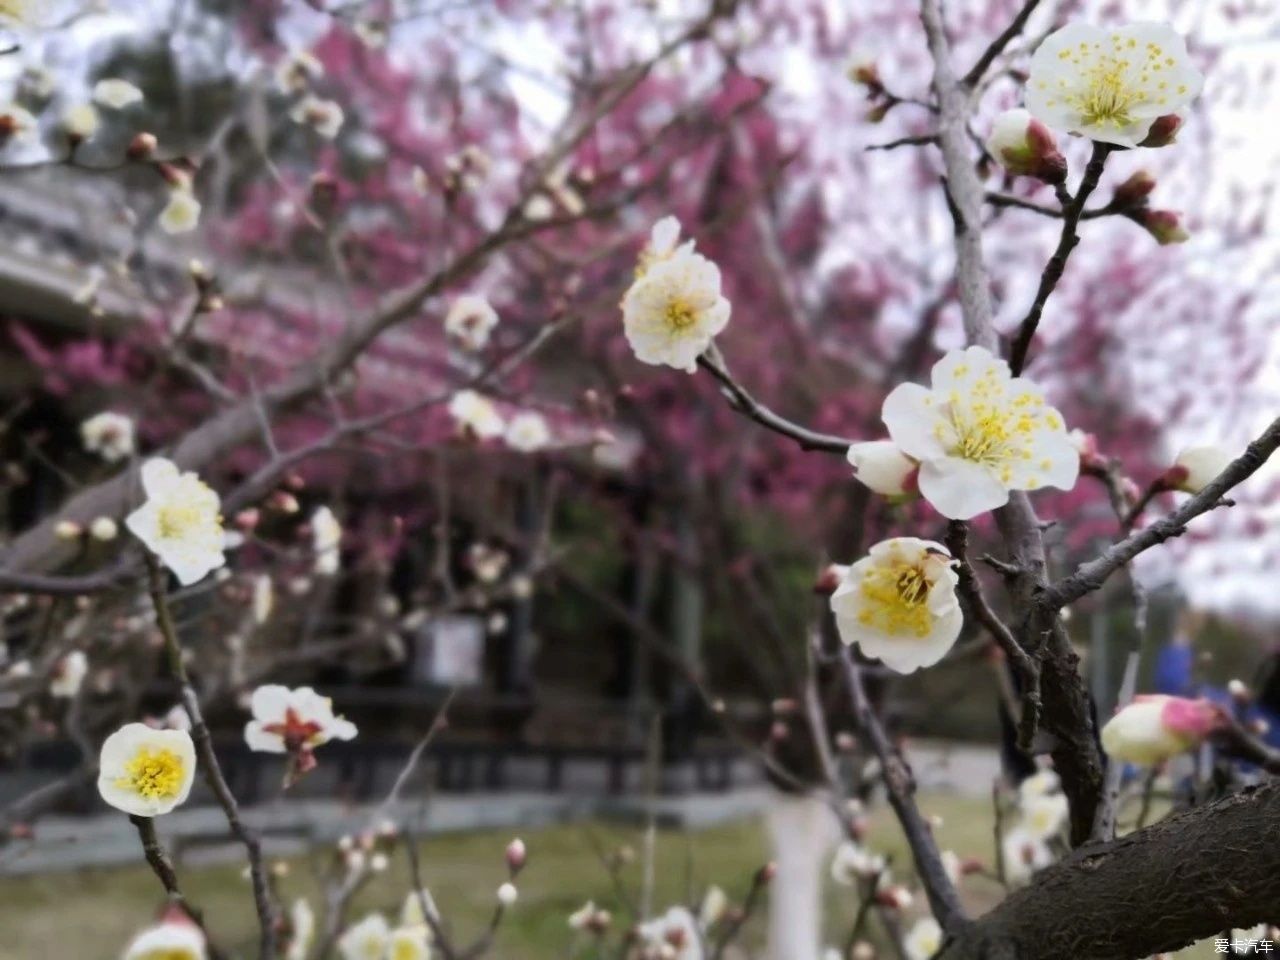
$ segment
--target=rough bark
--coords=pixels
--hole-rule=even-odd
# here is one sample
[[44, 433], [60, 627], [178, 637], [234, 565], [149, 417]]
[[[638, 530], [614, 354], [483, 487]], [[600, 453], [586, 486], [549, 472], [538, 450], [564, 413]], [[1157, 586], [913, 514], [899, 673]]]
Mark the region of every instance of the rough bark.
[[1267, 783], [1165, 819], [1108, 844], [1083, 846], [955, 936], [939, 956], [940, 960], [1135, 960], [1217, 936], [1226, 928], [1243, 928], [1280, 919], [1280, 875], [1270, 850], [1280, 827], [1280, 783]]

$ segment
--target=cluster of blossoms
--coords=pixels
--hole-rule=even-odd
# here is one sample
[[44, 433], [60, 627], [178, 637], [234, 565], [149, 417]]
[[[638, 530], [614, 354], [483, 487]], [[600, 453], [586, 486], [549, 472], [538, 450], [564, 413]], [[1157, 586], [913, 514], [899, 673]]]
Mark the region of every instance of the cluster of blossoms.
[[545, 418], [535, 411], [519, 411], [508, 421], [503, 418], [496, 405], [491, 399], [471, 389], [463, 389], [454, 394], [448, 406], [448, 411], [455, 423], [459, 432], [464, 438], [479, 441], [501, 438], [508, 448], [521, 453], [533, 453], [543, 449], [551, 443], [552, 435]]
[[1038, 871], [1050, 865], [1056, 859], [1050, 842], [1060, 837], [1068, 816], [1068, 800], [1060, 791], [1058, 778], [1052, 771], [1044, 770], [1025, 779], [1019, 787], [1017, 801], [1017, 818], [1002, 836], [1000, 853], [1004, 878], [1008, 884], [1024, 884]]
[[697, 359], [728, 324], [731, 310], [729, 302], [722, 295], [719, 268], [707, 258], [695, 252], [693, 240], [680, 244], [681, 227], [676, 218], [668, 216], [653, 226], [648, 245], [642, 252], [636, 268], [636, 277], [622, 299], [624, 332], [637, 358], [645, 363], [667, 365], [690, 372], [696, 370]]

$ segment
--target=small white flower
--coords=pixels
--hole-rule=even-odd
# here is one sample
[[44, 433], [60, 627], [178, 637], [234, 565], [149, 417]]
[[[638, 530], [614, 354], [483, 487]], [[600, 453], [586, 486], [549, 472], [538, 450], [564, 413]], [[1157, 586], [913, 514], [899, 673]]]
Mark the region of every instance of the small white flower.
[[444, 322], [444, 327], [447, 335], [457, 341], [467, 350], [478, 351], [484, 348], [488, 342], [492, 332], [499, 322], [499, 316], [486, 298], [482, 296], [468, 294], [457, 297], [451, 305]]
[[1022, 377], [1012, 378], [1007, 364], [982, 347], [951, 351], [933, 366], [931, 388], [912, 383], [899, 384], [884, 401], [882, 416], [891, 438], [904, 453], [922, 462], [918, 478], [920, 493], [946, 518], [964, 520], [1006, 504], [1010, 490], [1034, 490], [1046, 485], [1071, 490], [1078, 477], [1080, 459], [1059, 412], [1045, 402], [1039, 387]]
[[498, 888], [496, 896], [499, 903], [505, 907], [509, 907], [515, 904], [518, 898], [518, 889], [512, 882], [505, 882]]
[[347, 929], [337, 941], [337, 948], [343, 960], [384, 960], [390, 937], [390, 930], [387, 920], [380, 914], [375, 913], [367, 916]]
[[333, 739], [350, 740], [356, 736], [357, 730], [353, 723], [333, 713], [332, 700], [317, 693], [311, 687], [302, 687], [292, 690], [281, 685], [269, 684], [255, 688], [249, 704], [254, 718], [246, 724], [244, 734], [247, 745], [254, 750], [273, 753], [309, 751]]
[[391, 931], [388, 941], [386, 960], [430, 960], [431, 952], [429, 946], [429, 928], [422, 926], [405, 927], [401, 926]]
[[175, 235], [190, 232], [198, 225], [202, 209], [202, 205], [192, 191], [189, 184], [184, 184], [171, 189], [168, 201], [158, 218], [158, 225], [166, 234]]
[[850, 446], [847, 452], [847, 461], [854, 467], [856, 478], [874, 492], [887, 497], [906, 497], [915, 493], [915, 476], [920, 464], [900, 451], [892, 441], [882, 440], [856, 443]]
[[504, 440], [507, 446], [522, 453], [533, 453], [545, 447], [550, 440], [550, 432], [544, 417], [535, 411], [523, 411], [516, 414], [507, 425]]
[[259, 625], [263, 624], [269, 619], [274, 606], [274, 585], [270, 574], [263, 573], [255, 577], [252, 590], [252, 610], [254, 622]]
[[841, 885], [852, 886], [860, 879], [869, 879], [878, 875], [885, 869], [886, 861], [883, 856], [869, 852], [859, 844], [852, 841], [844, 841], [837, 848], [833, 857], [830, 870], [832, 879]]
[[0, 145], [11, 142], [27, 143], [33, 140], [38, 127], [38, 121], [28, 110], [11, 102], [0, 105]]
[[74, 698], [79, 691], [88, 670], [88, 659], [84, 651], [74, 650], [61, 658], [54, 670], [49, 687], [50, 695], [56, 698], [67, 699]]
[[166, 920], [143, 931], [134, 938], [125, 950], [122, 960], [206, 960], [206, 939], [202, 931], [191, 921]]
[[1177, 456], [1173, 467], [1168, 473], [1167, 478], [1172, 486], [1187, 493], [1197, 493], [1218, 476], [1235, 459], [1225, 449], [1212, 445], [1185, 447]]
[[701, 927], [705, 930], [714, 925], [724, 918], [730, 908], [730, 902], [724, 891], [719, 886], [713, 885], [707, 889], [700, 906], [698, 920]]
[[105, 516], [98, 516], [90, 523], [89, 532], [92, 538], [100, 542], [110, 542], [118, 536], [119, 530], [118, 525], [113, 518]]
[[167, 459], [156, 458], [144, 462], [141, 471], [142, 484], [148, 500], [125, 519], [126, 527], [146, 545], [174, 574], [183, 585], [193, 584], [215, 569], [225, 565], [225, 538], [219, 511], [220, 498], [192, 472], [181, 473], [176, 465]]
[[678, 252], [650, 264], [628, 290], [622, 302], [624, 332], [637, 358], [644, 363], [668, 365], [688, 372], [695, 372], [697, 357], [707, 349], [714, 337], [727, 326], [731, 311], [730, 303], [721, 294], [720, 272], [716, 265], [701, 255], [690, 252]]
[[89, 139], [98, 131], [100, 120], [97, 110], [90, 103], [78, 103], [70, 106], [63, 111], [61, 118], [61, 126], [68, 136], [81, 140]]
[[291, 935], [285, 953], [285, 960], [307, 960], [315, 931], [315, 913], [306, 898], [297, 898], [293, 903], [290, 910]]
[[670, 952], [659, 954], [666, 960], [704, 960], [705, 953], [702, 936], [695, 919], [688, 909], [682, 906], [673, 906], [663, 916], [640, 925], [638, 932], [641, 939], [652, 949], [670, 948]]
[[906, 955], [909, 960], [931, 960], [942, 946], [942, 931], [938, 923], [931, 917], [926, 917], [917, 921], [906, 935], [903, 942]]
[[1025, 104], [1030, 112], [1049, 126], [1101, 141], [1128, 147], [1138, 146], [1158, 117], [1178, 113], [1197, 97], [1203, 85], [1203, 76], [1188, 57], [1184, 39], [1165, 23], [1138, 22], [1109, 30], [1083, 23], [1071, 23], [1044, 40], [1031, 59]]
[[131, 455], [135, 449], [135, 423], [129, 416], [109, 411], [104, 411], [84, 421], [80, 427], [81, 440], [86, 451], [98, 454], [106, 462], [115, 463]]
[[342, 128], [345, 118], [344, 113], [340, 105], [334, 101], [308, 95], [292, 108], [289, 115], [294, 122], [311, 127], [321, 136], [327, 139], [334, 139]]
[[578, 930], [586, 930], [590, 928], [596, 916], [597, 910], [595, 903], [590, 900], [568, 917], [568, 924], [571, 929]]
[[1060, 786], [1060, 779], [1054, 771], [1045, 769], [1039, 771], [1023, 780], [1019, 785], [1019, 800], [1021, 804], [1027, 804], [1036, 798], [1058, 792]]
[[461, 432], [482, 440], [500, 436], [504, 432], [505, 424], [492, 401], [473, 390], [465, 389], [455, 393], [448, 405], [448, 410]]
[[99, 80], [93, 88], [93, 101], [100, 106], [117, 110], [121, 110], [144, 100], [144, 96], [141, 90], [133, 84], [125, 80], [116, 78]]
[[[427, 925], [427, 915], [438, 921], [439, 917], [438, 910], [429, 891], [424, 889], [409, 892], [402, 906], [400, 918], [400, 925], [406, 927], [414, 927]], [[423, 910], [424, 901], [426, 906], [426, 914]]]
[[131, 815], [153, 817], [167, 813], [186, 800], [193, 781], [196, 765], [196, 757], [192, 737], [186, 731], [153, 729], [141, 723], [129, 723], [110, 735], [100, 749], [98, 791], [108, 804]]
[[308, 51], [294, 51], [279, 61], [275, 71], [275, 82], [278, 90], [287, 95], [299, 94], [305, 91], [312, 82], [324, 75], [323, 64]]
[[1053, 863], [1053, 854], [1045, 842], [1020, 826], [1006, 832], [1002, 842], [1001, 852], [1005, 878], [1009, 883], [1017, 885], [1027, 882], [1036, 872], [1045, 868]]
[[313, 514], [310, 521], [315, 559], [314, 572], [324, 575], [332, 575], [338, 573], [340, 562], [340, 549], [342, 537], [342, 529], [331, 509], [326, 506], [320, 506]]
[[1020, 824], [1029, 834], [1039, 839], [1046, 840], [1059, 834], [1069, 814], [1068, 800], [1063, 793], [1048, 793], [1038, 796], [1030, 797], [1021, 804]]
[[1120, 709], [1102, 728], [1100, 738], [1104, 750], [1113, 759], [1145, 766], [1154, 766], [1176, 755], [1196, 748], [1223, 720], [1217, 708], [1208, 701], [1161, 695], [1141, 695]]
[[866, 656], [879, 659], [894, 672], [907, 673], [938, 662], [956, 641], [964, 618], [956, 594], [957, 578], [949, 552], [939, 543], [904, 536], [883, 541], [872, 547], [868, 555], [845, 570], [830, 602], [841, 638], [845, 644], [857, 643]]

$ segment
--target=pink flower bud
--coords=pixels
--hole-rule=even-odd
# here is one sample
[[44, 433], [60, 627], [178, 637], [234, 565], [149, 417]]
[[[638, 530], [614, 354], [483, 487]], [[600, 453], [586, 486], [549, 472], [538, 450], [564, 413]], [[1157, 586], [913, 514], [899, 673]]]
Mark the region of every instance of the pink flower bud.
[[1142, 210], [1135, 218], [1161, 246], [1185, 242], [1190, 235], [1181, 224], [1181, 216], [1177, 211], [1157, 210]]
[[1131, 208], [1143, 206], [1156, 186], [1156, 180], [1150, 173], [1140, 169], [1115, 188], [1112, 199], [1113, 206], [1125, 208]]
[[126, 154], [129, 159], [136, 162], [147, 160], [154, 154], [157, 147], [157, 139], [153, 134], [146, 132], [140, 132], [134, 136], [127, 147]]
[[525, 865], [527, 858], [527, 849], [525, 843], [519, 838], [515, 838], [506, 846], [505, 855], [506, 863], [513, 874], [521, 870]]
[[813, 590], [815, 594], [822, 596], [830, 596], [838, 587], [848, 567], [837, 564], [831, 564], [822, 570], [814, 584]]
[[1158, 117], [1151, 126], [1145, 139], [1139, 142], [1139, 147], [1157, 148], [1167, 146], [1175, 142], [1176, 136], [1183, 122], [1180, 116], [1171, 114]]
[[1012, 174], [1033, 177], [1052, 184], [1059, 184], [1065, 181], [1067, 170], [1066, 160], [1058, 149], [1054, 135], [1025, 109], [1006, 110], [995, 119], [987, 144], [988, 151]]

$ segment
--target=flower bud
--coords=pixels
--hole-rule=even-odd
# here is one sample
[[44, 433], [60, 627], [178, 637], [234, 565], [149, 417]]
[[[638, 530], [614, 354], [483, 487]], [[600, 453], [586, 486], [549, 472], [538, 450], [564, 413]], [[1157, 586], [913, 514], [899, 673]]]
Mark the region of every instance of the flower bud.
[[69, 520], [65, 520], [57, 523], [54, 529], [55, 537], [60, 540], [67, 541], [71, 541], [79, 539], [83, 533], [83, 528], [79, 523]]
[[1193, 494], [1198, 493], [1221, 473], [1232, 461], [1232, 456], [1220, 447], [1213, 445], [1185, 447], [1177, 456], [1173, 465], [1165, 473], [1162, 478], [1163, 484], [1170, 488]]
[[112, 518], [105, 516], [99, 516], [92, 521], [89, 528], [90, 535], [96, 540], [103, 542], [108, 542], [115, 539], [118, 534], [118, 525]]
[[880, 95], [884, 88], [878, 72], [878, 68], [874, 61], [868, 58], [859, 58], [848, 66], [846, 74], [851, 81], [867, 88], [872, 96]]
[[1238, 679], [1233, 679], [1229, 681], [1227, 688], [1230, 695], [1234, 701], [1241, 705], [1246, 705], [1251, 701], [1252, 697], [1248, 687], [1244, 682]]
[[1112, 199], [1112, 206], [1128, 209], [1140, 207], [1145, 205], [1149, 196], [1156, 186], [1156, 180], [1148, 171], [1140, 170], [1130, 176], [1115, 189]]
[[1143, 210], [1135, 218], [1161, 246], [1185, 242], [1191, 236], [1181, 224], [1181, 216], [1177, 211], [1157, 210]]
[[847, 461], [853, 466], [856, 478], [874, 492], [889, 497], [907, 498], [915, 495], [917, 491], [918, 462], [902, 453], [892, 441], [884, 440], [857, 443], [850, 446], [847, 452]]
[[1137, 696], [1131, 703], [1120, 709], [1101, 731], [1101, 742], [1108, 755], [1117, 760], [1153, 767], [1175, 755], [1195, 749], [1224, 722], [1221, 709], [1206, 700], [1159, 695]]
[[1053, 133], [1024, 109], [1012, 109], [1004, 112], [996, 118], [987, 142], [987, 150], [1012, 174], [1037, 178], [1047, 183], [1058, 184], [1065, 182], [1067, 170], [1066, 160], [1059, 151]]
[[497, 898], [500, 904], [504, 907], [510, 907], [518, 900], [518, 891], [516, 887], [513, 883], [508, 882], [502, 884], [498, 889], [497, 894]]
[[760, 868], [757, 872], [755, 878], [755, 883], [762, 886], [770, 884], [775, 879], [777, 872], [777, 866], [775, 862], [771, 861]]
[[813, 590], [815, 594], [822, 596], [830, 596], [839, 586], [848, 567], [840, 564], [831, 564], [822, 570], [814, 584]]
[[1171, 114], [1158, 117], [1151, 126], [1145, 139], [1138, 143], [1139, 147], [1157, 148], [1167, 146], [1174, 143], [1183, 121], [1178, 115]]
[[903, 910], [911, 906], [913, 898], [909, 890], [902, 885], [894, 884], [876, 892], [875, 899], [877, 904], [888, 909]]
[[137, 162], [148, 160], [154, 155], [158, 145], [157, 138], [149, 132], [140, 132], [133, 137], [128, 146], [126, 152], [128, 159]]
[[523, 868], [527, 859], [527, 851], [526, 846], [520, 838], [514, 838], [507, 846], [505, 852], [506, 863], [513, 875]]

